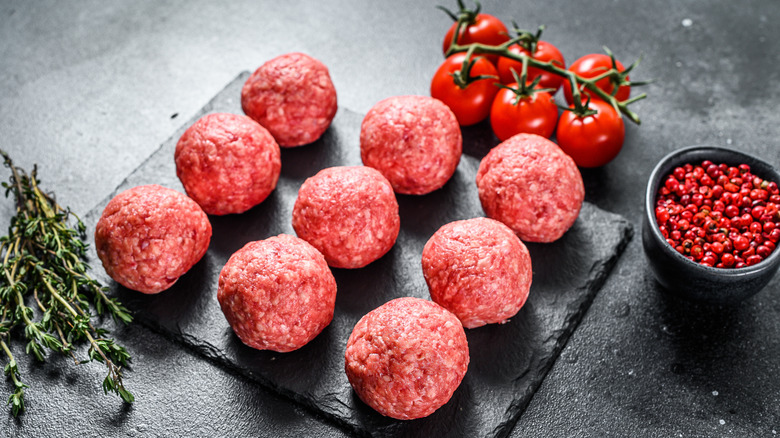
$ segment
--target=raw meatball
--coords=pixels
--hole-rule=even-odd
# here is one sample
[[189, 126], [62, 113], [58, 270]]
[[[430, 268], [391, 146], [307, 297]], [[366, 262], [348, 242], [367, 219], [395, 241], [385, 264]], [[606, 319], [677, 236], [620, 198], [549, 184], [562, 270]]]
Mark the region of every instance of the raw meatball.
[[241, 95], [241, 102], [243, 110], [247, 115], [268, 129], [281, 147], [293, 147], [311, 143], [318, 139], [328, 128], [337, 111], [337, 96], [327, 68], [323, 63], [303, 53], [289, 53], [275, 58], [265, 63], [254, 72], [244, 84]]
[[245, 345], [256, 349], [289, 352], [302, 347], [314, 338], [331, 322], [334, 312], [336, 293], [336, 282], [323, 257], [315, 248], [297, 237], [282, 234], [265, 240], [251, 242], [232, 255], [220, 273], [217, 297], [223, 312], [232, 329]]
[[500, 221], [512, 228], [522, 240], [532, 242], [552, 242], [561, 237], [576, 221], [584, 198], [584, 183], [575, 162], [554, 143], [543, 137], [532, 134], [518, 134], [506, 140], [491, 150], [480, 163], [476, 178], [479, 197], [486, 216]]
[[219, 113], [204, 116], [186, 130], [178, 142], [175, 151], [176, 172], [188, 195], [200, 205], [207, 214], [220, 215], [243, 212], [263, 202], [276, 186], [281, 170], [280, 148], [268, 131], [249, 117], [233, 114]]
[[115, 196], [106, 206], [96, 226], [95, 243], [97, 254], [109, 276], [127, 288], [149, 294], [158, 293], [169, 288], [184, 274], [203, 257], [209, 246], [212, 230], [208, 217], [194, 201], [177, 191], [156, 185], [144, 185], [127, 190]]
[[459, 162], [462, 150], [462, 140], [460, 128], [456, 117], [445, 104], [434, 98], [422, 96], [397, 96], [380, 101], [368, 112], [362, 123], [360, 136], [361, 158], [363, 163], [380, 171], [390, 182], [397, 193], [419, 195], [429, 193], [442, 187], [453, 175]]
[[422, 252], [422, 269], [433, 301], [454, 313], [466, 328], [473, 328], [493, 323], [502, 323], [517, 313], [527, 300], [532, 278], [532, 268], [530, 255], [526, 247], [510, 228], [500, 222], [487, 218], [476, 218], [449, 223], [441, 227], [427, 242]]
[[455, 315], [433, 302], [417, 298], [406, 297], [393, 300], [366, 314], [355, 326], [348, 340], [345, 355], [345, 369], [349, 382], [361, 400], [383, 415], [402, 420], [426, 417], [448, 402], [463, 379], [469, 365], [469, 350], [464, 330]]
[[361, 268], [386, 254], [394, 244], [400, 229], [399, 208], [390, 183], [377, 171], [366, 166], [326, 168], [304, 182], [300, 188], [293, 210], [292, 224], [297, 235], [311, 244], [322, 253], [330, 266], [340, 268]]

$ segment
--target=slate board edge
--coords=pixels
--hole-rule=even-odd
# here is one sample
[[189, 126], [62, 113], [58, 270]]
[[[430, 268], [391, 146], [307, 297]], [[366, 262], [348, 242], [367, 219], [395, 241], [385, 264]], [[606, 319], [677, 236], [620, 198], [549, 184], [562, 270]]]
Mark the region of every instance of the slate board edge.
[[585, 287], [587, 292], [577, 311], [569, 315], [564, 324], [564, 328], [551, 352], [551, 359], [539, 370], [539, 378], [534, 380], [538, 383], [530, 385], [524, 395], [516, 398], [514, 402], [509, 407], [505, 416], [508, 420], [504, 423], [497, 425], [492, 436], [498, 438], [508, 437], [544, 381], [547, 375], [559, 358], [568, 341], [582, 321], [586, 313], [594, 301], [596, 296], [605, 284], [617, 262], [633, 238], [634, 234], [634, 226], [622, 216], [617, 215], [614, 221], [620, 223], [621, 236], [613, 256], [591, 267], [588, 281]]
[[[559, 356], [571, 335], [576, 329], [619, 258], [633, 236], [633, 227], [626, 219], [619, 215], [612, 213], [615, 217], [614, 222], [618, 222], [621, 231], [618, 245], [611, 257], [591, 267], [586, 285], [582, 287], [587, 291], [577, 310], [566, 319], [562, 332], [551, 352], [547, 361], [540, 369], [538, 383], [529, 387], [515, 399], [505, 412], [504, 421], [498, 424], [488, 436], [501, 437], [508, 436]], [[232, 374], [249, 380], [282, 397], [295, 402], [319, 420], [323, 420], [357, 436], [372, 436], [370, 430], [357, 427], [353, 424], [321, 408], [303, 395], [287, 389], [276, 384], [271, 380], [235, 365], [214, 346], [177, 330], [175, 333], [152, 318], [145, 317], [141, 314], [135, 314], [136, 321], [142, 326], [170, 341], [203, 358], [212, 364]], [[181, 136], [184, 130], [212, 110], [223, 91], [239, 81], [244, 81], [252, 72], [242, 71], [209, 100], [206, 104], [161, 143], [154, 151], [123, 179], [109, 195], [90, 209], [85, 217], [99, 214], [99, 208], [113, 198], [128, 181], [158, 155], [167, 143]]]
[[123, 187], [133, 175], [143, 168], [156, 157], [168, 142], [174, 139], [178, 139], [186, 128], [192, 125], [199, 119], [210, 112], [216, 102], [224, 91], [237, 81], [245, 81], [252, 72], [246, 71], [241, 71], [238, 76], [229, 82], [223, 87], [203, 106], [191, 117], [162, 142], [159, 145], [155, 150], [151, 153], [117, 185], [111, 193], [100, 201], [91, 207], [85, 217], [92, 213], [99, 213], [98, 209], [102, 206], [106, 205], [112, 198], [118, 194], [120, 187]]

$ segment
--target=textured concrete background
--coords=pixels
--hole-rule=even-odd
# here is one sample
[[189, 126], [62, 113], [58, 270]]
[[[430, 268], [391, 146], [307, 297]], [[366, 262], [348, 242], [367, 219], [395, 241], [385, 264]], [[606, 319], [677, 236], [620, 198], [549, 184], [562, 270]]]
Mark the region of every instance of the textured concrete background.
[[[44, 187], [56, 190], [59, 200], [83, 215], [107, 195], [137, 166], [240, 71], [253, 69], [269, 58], [288, 51], [305, 51], [328, 65], [343, 107], [362, 113], [383, 97], [400, 94], [427, 94], [430, 77], [441, 61], [440, 43], [450, 20], [430, 2], [300, 1], [251, 1], [239, 2], [171, 1], [102, 2], [0, 1], [0, 133], [3, 146], [23, 168], [38, 163]], [[777, 275], [765, 290], [736, 308], [712, 308], [680, 302], [661, 293], [646, 267], [638, 235], [630, 245], [518, 424], [512, 436], [774, 437], [780, 430], [780, 280]], [[625, 147], [617, 159], [602, 169], [584, 172], [590, 202], [627, 218], [639, 229], [644, 185], [654, 163], [670, 151], [694, 144], [724, 145], [758, 155], [780, 168], [778, 101], [780, 53], [780, 3], [773, 1], [591, 1], [501, 2], [485, 0], [484, 10], [527, 29], [546, 24], [545, 38], [559, 47], [569, 62], [606, 44], [625, 64], [644, 56], [633, 78], [656, 80], [644, 89], [651, 97], [633, 106], [644, 123], [628, 126]], [[307, 411], [213, 365], [136, 325], [116, 332], [133, 355], [133, 369], [127, 373], [127, 384], [139, 400], [130, 408], [99, 391], [102, 369], [97, 365], [74, 367], [69, 359], [52, 358], [43, 366], [21, 358], [19, 368], [32, 387], [27, 392], [28, 412], [18, 420], [1, 414], [0, 436], [338, 436], [344, 433]], [[11, 202], [0, 204], [3, 230], [11, 213]]]

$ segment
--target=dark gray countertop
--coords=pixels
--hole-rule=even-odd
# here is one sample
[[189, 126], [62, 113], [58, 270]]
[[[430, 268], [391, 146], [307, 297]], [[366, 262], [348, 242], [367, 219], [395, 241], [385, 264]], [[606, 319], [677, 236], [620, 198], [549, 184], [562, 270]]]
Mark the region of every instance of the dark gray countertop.
[[[383, 97], [401, 94], [428, 94], [429, 79], [441, 60], [440, 44], [450, 20], [430, 2], [301, 1], [281, 2], [121, 2], [0, 1], [0, 129], [4, 147], [23, 168], [38, 163], [44, 187], [55, 189], [59, 200], [81, 215], [91, 209], [241, 71], [252, 70], [269, 58], [290, 51], [305, 51], [328, 65], [343, 108], [362, 114]], [[662, 294], [645, 266], [640, 237], [635, 236], [518, 423], [511, 436], [774, 437], [780, 430], [780, 275], [760, 294], [733, 308], [712, 308], [679, 301]], [[780, 19], [780, 2], [675, 1], [503, 2], [485, 0], [484, 10], [529, 29], [545, 23], [545, 38], [558, 46], [569, 62], [606, 44], [624, 63], [644, 56], [633, 78], [656, 80], [644, 89], [651, 97], [633, 106], [642, 118], [642, 126], [628, 126], [625, 147], [617, 159], [602, 169], [584, 171], [588, 202], [625, 217], [639, 229], [644, 185], [654, 163], [670, 151], [694, 144], [724, 145], [758, 155], [780, 168], [778, 101], [780, 97], [780, 40], [776, 24]], [[1, 436], [340, 436], [345, 432], [309, 411], [137, 325], [115, 333], [133, 354], [133, 365], [126, 378], [138, 401], [130, 408], [99, 390], [103, 370], [96, 365], [73, 366], [69, 359], [52, 358], [44, 366], [21, 358], [20, 369], [32, 386], [27, 392], [28, 412], [19, 419], [2, 414]], [[12, 212], [10, 201], [0, 203], [3, 230]]]

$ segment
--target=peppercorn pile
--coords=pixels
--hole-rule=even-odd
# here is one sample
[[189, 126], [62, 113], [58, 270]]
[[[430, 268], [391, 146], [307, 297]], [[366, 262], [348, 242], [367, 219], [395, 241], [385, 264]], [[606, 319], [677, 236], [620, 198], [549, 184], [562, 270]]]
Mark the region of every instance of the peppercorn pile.
[[775, 249], [780, 239], [780, 192], [777, 182], [767, 181], [752, 174], [749, 164], [730, 166], [705, 160], [699, 165], [688, 164], [676, 168], [665, 179], [664, 184], [659, 190], [656, 202], [655, 215], [660, 231], [670, 245], [687, 258], [703, 265], [719, 268], [741, 268], [754, 265], [767, 258]]

